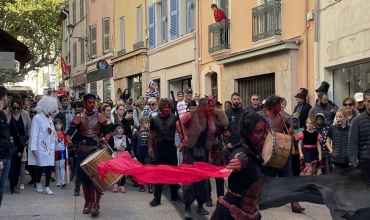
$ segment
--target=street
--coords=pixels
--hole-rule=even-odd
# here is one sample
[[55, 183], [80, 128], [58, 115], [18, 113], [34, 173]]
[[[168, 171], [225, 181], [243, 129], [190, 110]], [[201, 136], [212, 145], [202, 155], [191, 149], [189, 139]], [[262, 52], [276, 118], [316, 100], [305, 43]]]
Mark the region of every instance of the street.
[[[55, 183], [51, 182], [51, 188], [55, 194], [50, 196], [36, 192], [33, 186], [26, 185], [24, 190], [19, 194], [10, 195], [8, 187], [4, 193], [3, 205], [0, 209], [0, 220], [34, 220], [47, 219], [70, 220], [72, 219], [77, 220], [91, 219], [91, 215], [86, 215], [82, 214], [84, 199], [82, 193], [78, 197], [73, 196], [74, 183], [63, 189], [59, 187], [55, 187]], [[161, 201], [161, 205], [154, 207], [150, 207], [148, 203], [152, 200], [153, 194], [144, 193], [133, 187], [133, 183], [127, 178], [126, 193], [114, 193], [111, 191], [106, 191], [101, 199], [101, 207], [99, 216], [94, 219], [127, 220], [140, 220], [144, 219], [159, 220], [173, 220], [182, 219], [183, 211], [183, 205], [180, 203], [175, 203], [169, 202], [169, 189], [165, 186], [164, 195]], [[262, 211], [262, 219], [267, 220], [279, 220], [283, 219], [302, 220], [326, 220], [331, 219], [329, 211], [325, 206], [306, 203], [300, 203], [307, 210], [302, 214], [292, 213], [288, 205], [278, 208]], [[194, 220], [201, 219], [209, 219], [210, 215], [205, 217], [197, 215], [193, 210]], [[205, 207], [211, 214], [215, 206], [209, 208]], [[213, 191], [213, 205], [216, 201], [216, 196]], [[26, 183], [30, 180], [30, 176], [26, 175]], [[215, 188], [214, 180], [211, 180], [212, 187]], [[191, 208], [194, 210], [195, 206]]]

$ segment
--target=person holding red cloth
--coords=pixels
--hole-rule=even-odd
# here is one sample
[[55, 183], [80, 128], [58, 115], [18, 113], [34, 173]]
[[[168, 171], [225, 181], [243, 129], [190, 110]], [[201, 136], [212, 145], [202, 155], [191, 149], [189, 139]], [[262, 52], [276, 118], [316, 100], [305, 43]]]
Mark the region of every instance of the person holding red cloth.
[[217, 22], [219, 22], [225, 19], [227, 19], [227, 17], [223, 11], [221, 10], [223, 9], [219, 9], [216, 4], [213, 4], [212, 3], [211, 8], [214, 12], [214, 20]]

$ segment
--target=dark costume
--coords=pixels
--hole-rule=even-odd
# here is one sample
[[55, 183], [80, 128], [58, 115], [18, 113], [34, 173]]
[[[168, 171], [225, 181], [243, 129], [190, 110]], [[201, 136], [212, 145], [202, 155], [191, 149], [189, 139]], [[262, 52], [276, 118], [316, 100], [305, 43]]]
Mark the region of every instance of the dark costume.
[[[176, 125], [177, 117], [173, 114], [169, 114], [169, 117], [161, 117], [158, 115], [150, 119], [150, 131], [155, 131], [156, 135], [155, 143], [153, 143], [154, 163], [155, 165], [164, 164], [170, 165], [177, 166], [177, 149], [174, 142], [175, 142]], [[163, 184], [154, 184], [154, 200], [156, 204], [160, 204], [161, 196], [162, 194]], [[175, 201], [178, 199], [177, 184], [170, 184], [171, 194], [171, 200]]]
[[261, 219], [258, 207], [256, 203], [262, 187], [262, 175], [260, 168], [262, 161], [260, 154], [256, 149], [251, 149], [245, 143], [240, 145], [235, 145], [231, 157], [237, 159], [241, 162], [242, 166], [241, 170], [238, 172], [232, 172], [228, 179], [228, 184], [229, 190], [224, 197], [221, 196], [218, 200], [216, 208], [211, 218], [213, 220], [234, 220], [232, 219], [241, 220], [253, 220]]
[[[71, 123], [71, 125], [67, 133], [71, 137], [77, 128], [79, 133], [80, 133], [78, 142], [79, 144], [79, 149], [77, 155], [77, 164], [81, 164], [82, 161], [97, 150], [99, 141], [98, 134], [102, 131], [104, 136], [109, 133], [109, 129], [106, 125], [107, 120], [103, 114], [94, 112], [92, 115], [88, 115], [85, 113], [79, 114], [74, 117]], [[82, 183], [84, 194], [85, 199], [85, 203], [84, 210], [92, 208], [96, 210], [100, 208], [99, 204], [101, 193], [93, 184], [89, 177], [85, 173], [81, 167], [82, 166], [77, 166], [77, 174]]]

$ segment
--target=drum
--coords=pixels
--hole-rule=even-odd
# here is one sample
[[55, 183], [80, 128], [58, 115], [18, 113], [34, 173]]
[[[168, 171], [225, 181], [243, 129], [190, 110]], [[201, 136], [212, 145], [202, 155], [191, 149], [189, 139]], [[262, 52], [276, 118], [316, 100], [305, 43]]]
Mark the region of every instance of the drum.
[[290, 156], [292, 148], [292, 138], [290, 135], [278, 132], [274, 132], [272, 131], [267, 134], [267, 135], [262, 151], [262, 157], [264, 160], [263, 166], [268, 166], [273, 167], [279, 169], [283, 169], [286, 165]]
[[80, 165], [82, 169], [83, 169], [87, 176], [89, 176], [94, 185], [102, 192], [108, 189], [120, 180], [123, 176], [124, 175], [121, 175], [110, 172], [106, 175], [105, 179], [101, 180], [98, 171], [98, 163], [107, 161], [111, 159], [111, 157], [109, 153], [106, 149], [102, 149], [95, 152], [90, 155], [82, 161]]

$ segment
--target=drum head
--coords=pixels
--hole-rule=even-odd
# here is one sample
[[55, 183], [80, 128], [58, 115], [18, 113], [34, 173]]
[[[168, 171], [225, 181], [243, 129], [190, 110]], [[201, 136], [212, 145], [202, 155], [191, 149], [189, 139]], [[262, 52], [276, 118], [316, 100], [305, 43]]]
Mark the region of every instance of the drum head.
[[102, 153], [103, 153], [104, 149], [97, 151], [91, 154], [86, 158], [85, 159], [80, 165], [82, 166], [87, 164], [91, 161], [96, 158]]
[[274, 136], [270, 133], [272, 132], [268, 132], [267, 136], [266, 137], [262, 151], [262, 158], [263, 158], [265, 162], [269, 161], [272, 155], [273, 148], [273, 144]]

